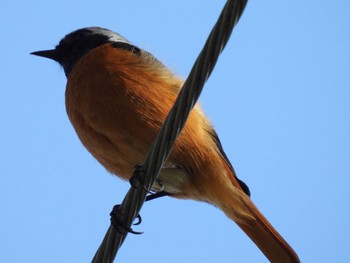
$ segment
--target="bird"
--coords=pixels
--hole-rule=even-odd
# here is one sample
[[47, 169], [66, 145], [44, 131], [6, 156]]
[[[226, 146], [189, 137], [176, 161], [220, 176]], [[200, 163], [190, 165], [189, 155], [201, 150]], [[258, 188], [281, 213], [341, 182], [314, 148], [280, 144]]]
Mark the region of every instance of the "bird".
[[[177, 76], [150, 53], [133, 44], [121, 35], [108, 29], [94, 26], [78, 29], [66, 35], [54, 49], [32, 52], [31, 54], [54, 60], [61, 65], [67, 78], [65, 101], [67, 114], [81, 142], [92, 155], [109, 172], [125, 180], [130, 180], [136, 164], [142, 163], [149, 148], [161, 127], [184, 83], [183, 79]], [[153, 186], [153, 190], [180, 199], [189, 199], [209, 203], [220, 209], [243, 230], [272, 263], [300, 262], [297, 254], [256, 207], [250, 197], [250, 191], [247, 185], [237, 177], [233, 167], [224, 151], [218, 136], [211, 123], [197, 102], [191, 113], [159, 175], [158, 180]]]

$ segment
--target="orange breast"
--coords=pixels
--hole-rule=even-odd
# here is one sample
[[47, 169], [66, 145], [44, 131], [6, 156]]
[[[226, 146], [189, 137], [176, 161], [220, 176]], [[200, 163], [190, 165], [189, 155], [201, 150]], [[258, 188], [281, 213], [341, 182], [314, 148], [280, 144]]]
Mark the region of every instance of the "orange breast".
[[[153, 141], [174, 102], [183, 82], [165, 68], [148, 57], [144, 53], [140, 56], [122, 49], [114, 48], [109, 45], [105, 45], [92, 50], [76, 64], [69, 77], [66, 92], [66, 106], [68, 115], [80, 139], [84, 145], [99, 162], [109, 171], [125, 179], [130, 177], [135, 165], [143, 161], [150, 145]], [[216, 154], [216, 146], [207, 132], [212, 128], [199, 106], [196, 106], [177, 141], [168, 161], [181, 166], [190, 174], [191, 181], [196, 179], [194, 175], [209, 169], [214, 163], [218, 164], [218, 160], [212, 160], [220, 157]]]

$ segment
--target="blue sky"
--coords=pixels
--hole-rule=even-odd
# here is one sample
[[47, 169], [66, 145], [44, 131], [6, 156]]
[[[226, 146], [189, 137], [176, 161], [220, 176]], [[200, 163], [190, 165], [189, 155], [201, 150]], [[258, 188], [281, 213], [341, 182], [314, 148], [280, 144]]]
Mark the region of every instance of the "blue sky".
[[[250, 1], [242, 17], [205, 88], [200, 100], [220, 136], [225, 150], [240, 177], [250, 186], [253, 201], [297, 252], [303, 262], [350, 262], [350, 256], [350, 27], [350, 1], [300, 1]], [[135, 44], [151, 52], [180, 76], [186, 77], [225, 1], [161, 1], [20, 1], [14, 0], [1, 3], [1, 46], [0, 149], [0, 262], [90, 262], [109, 225], [109, 213], [114, 204], [120, 203], [130, 185], [108, 174], [81, 145], [66, 115], [64, 104], [65, 76], [60, 67], [51, 61], [29, 56], [30, 51], [53, 48], [64, 35], [78, 28], [95, 25], [106, 27], [118, 32]], [[140, 236], [129, 235], [117, 258], [119, 262], [265, 262], [264, 256], [236, 225], [215, 208], [201, 203], [164, 198], [145, 205], [142, 211], [143, 223], [134, 229], [146, 232]]]

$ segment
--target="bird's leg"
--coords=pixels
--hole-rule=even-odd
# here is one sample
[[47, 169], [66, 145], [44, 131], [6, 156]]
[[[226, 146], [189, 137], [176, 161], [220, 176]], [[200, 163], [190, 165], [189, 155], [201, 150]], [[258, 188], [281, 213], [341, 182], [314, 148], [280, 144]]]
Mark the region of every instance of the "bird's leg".
[[129, 180], [130, 183], [132, 187], [137, 188], [142, 185], [144, 188], [149, 194], [146, 199], [146, 201], [151, 201], [149, 200], [155, 199], [159, 197], [170, 195], [170, 194], [164, 191], [165, 186], [164, 185], [162, 180], [158, 178], [156, 180], [157, 185], [158, 183], [159, 190], [157, 191], [151, 191], [146, 188], [144, 184], [145, 170], [144, 172], [143, 165], [141, 164], [137, 164], [136, 166], [135, 164], [135, 169], [133, 174]]
[[142, 164], [136, 164], [135, 167], [135, 169], [132, 176], [130, 177], [129, 181], [132, 187], [137, 188], [141, 185], [144, 187], [144, 182], [145, 172]]

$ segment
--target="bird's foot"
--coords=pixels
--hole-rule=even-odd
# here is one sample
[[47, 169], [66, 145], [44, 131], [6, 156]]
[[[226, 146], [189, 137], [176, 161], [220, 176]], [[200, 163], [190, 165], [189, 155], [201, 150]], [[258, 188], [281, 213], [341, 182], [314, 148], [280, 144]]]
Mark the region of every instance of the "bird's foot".
[[[111, 218], [111, 224], [120, 234], [125, 235], [126, 233], [130, 233], [140, 235], [138, 234], [143, 234], [143, 232], [139, 232], [135, 231], [131, 228], [125, 227], [122, 222], [118, 219], [118, 214], [119, 216], [121, 212], [120, 209], [120, 205], [115, 205], [112, 210], [110, 214]], [[135, 223], [132, 225], [137, 225], [141, 224], [142, 220], [142, 217], [138, 214], [135, 219], [139, 220]]]

